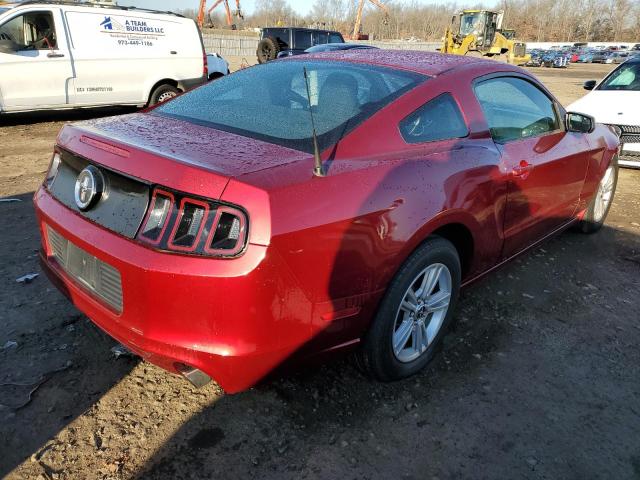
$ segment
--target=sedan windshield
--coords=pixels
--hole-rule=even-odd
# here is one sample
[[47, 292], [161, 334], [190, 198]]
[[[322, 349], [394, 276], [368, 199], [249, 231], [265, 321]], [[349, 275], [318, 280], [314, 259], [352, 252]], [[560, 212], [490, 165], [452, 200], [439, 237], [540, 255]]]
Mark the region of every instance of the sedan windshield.
[[[153, 110], [153, 114], [165, 115], [249, 137], [308, 152], [313, 152], [311, 114], [313, 113], [320, 150], [333, 145], [358, 125], [389, 103], [427, 78], [419, 74], [374, 66], [324, 61], [277, 61], [245, 69], [217, 80], [183, 95]], [[309, 95], [303, 67], [307, 69]]]
[[623, 64], [611, 73], [602, 83], [598, 88], [600, 90], [627, 90], [636, 91], [640, 90], [640, 62], [629, 63]]

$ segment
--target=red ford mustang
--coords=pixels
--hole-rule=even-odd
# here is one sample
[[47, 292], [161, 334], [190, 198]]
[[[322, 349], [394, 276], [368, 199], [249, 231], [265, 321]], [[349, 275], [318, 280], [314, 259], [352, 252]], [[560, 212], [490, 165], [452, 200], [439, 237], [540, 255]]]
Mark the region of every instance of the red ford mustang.
[[183, 375], [198, 386], [213, 378], [229, 393], [249, 388], [284, 362], [354, 349], [366, 370], [378, 379], [389, 380], [411, 375], [425, 366], [448, 330], [460, 288], [540, 241], [572, 224], [587, 233], [599, 229], [607, 214], [616, 187], [618, 138], [613, 130], [582, 115], [568, 114], [545, 87], [523, 69], [487, 60], [428, 53], [371, 50], [301, 56], [246, 69], [185, 94], [150, 111], [66, 126], [60, 132], [49, 172], [34, 198], [43, 240], [42, 262], [51, 279], [102, 329], [148, 361]]

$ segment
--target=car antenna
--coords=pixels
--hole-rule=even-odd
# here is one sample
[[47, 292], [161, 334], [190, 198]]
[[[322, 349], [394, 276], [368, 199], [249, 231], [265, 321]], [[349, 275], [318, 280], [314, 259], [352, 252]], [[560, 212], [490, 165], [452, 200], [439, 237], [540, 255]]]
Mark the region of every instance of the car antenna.
[[323, 171], [319, 148], [318, 145], [314, 119], [312, 108], [309, 83], [307, 71], [306, 66], [303, 66], [304, 75], [308, 102], [311, 121], [312, 129], [312, 135], [314, 154], [314, 164], [313, 175], [320, 177], [324, 177], [325, 175], [324, 171]]

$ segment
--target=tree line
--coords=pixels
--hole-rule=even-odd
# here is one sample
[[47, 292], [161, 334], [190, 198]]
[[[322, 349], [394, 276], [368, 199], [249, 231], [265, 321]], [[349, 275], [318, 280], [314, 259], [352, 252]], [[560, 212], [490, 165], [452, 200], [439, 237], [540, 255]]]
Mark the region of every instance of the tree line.
[[[611, 41], [640, 42], [640, 0], [502, 0], [491, 10], [505, 10], [503, 28], [516, 29], [517, 38], [525, 41], [578, 42]], [[439, 42], [453, 15], [465, 8], [482, 9], [482, 3], [467, 4], [455, 3], [423, 4], [413, 0], [386, 0], [389, 15], [367, 2], [364, 9], [361, 31], [374, 39], [409, 39]], [[243, 19], [233, 17], [238, 29], [245, 29], [268, 26], [307, 26], [337, 30], [347, 35], [352, 32], [359, 0], [315, 0], [308, 14], [300, 16], [286, 0], [257, 0], [254, 12]], [[213, 23], [217, 28], [226, 27], [221, 9], [211, 14]], [[195, 18], [196, 12], [187, 10], [182, 13]]]

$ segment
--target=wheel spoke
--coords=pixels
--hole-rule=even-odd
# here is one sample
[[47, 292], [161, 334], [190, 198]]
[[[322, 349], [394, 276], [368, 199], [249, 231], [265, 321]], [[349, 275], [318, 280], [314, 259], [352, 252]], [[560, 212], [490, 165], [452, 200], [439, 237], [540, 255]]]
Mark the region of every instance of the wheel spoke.
[[423, 322], [421, 322], [419, 328], [420, 326], [422, 342], [421, 345], [421, 352], [427, 348], [431, 342], [430, 338], [429, 337], [427, 329], [427, 325]]
[[442, 269], [442, 265], [435, 265], [427, 270], [424, 275], [422, 283], [419, 290], [419, 296], [424, 299], [429, 295], [430, 295], [439, 280]]
[[429, 312], [436, 312], [448, 308], [451, 295], [448, 291], [442, 290], [428, 298], [426, 304]]
[[422, 346], [422, 335], [423, 331], [419, 324], [417, 323], [413, 325], [412, 340], [412, 348], [414, 352], [420, 353]]
[[418, 298], [415, 291], [410, 287], [407, 292], [405, 296], [405, 299], [408, 299], [412, 304], [417, 305], [418, 301]]
[[428, 341], [428, 345], [432, 342], [439, 331], [443, 320], [444, 316], [440, 315], [441, 316], [434, 315], [426, 328], [426, 334]]
[[413, 327], [413, 321], [406, 319], [401, 324], [399, 328], [394, 332], [393, 341], [393, 345], [396, 356], [402, 351], [407, 343], [409, 338], [411, 335]]
[[404, 301], [402, 303], [400, 308], [405, 311], [409, 313], [415, 313], [417, 306], [416, 304], [412, 303], [405, 297]]

